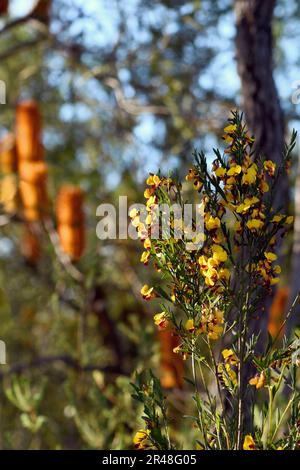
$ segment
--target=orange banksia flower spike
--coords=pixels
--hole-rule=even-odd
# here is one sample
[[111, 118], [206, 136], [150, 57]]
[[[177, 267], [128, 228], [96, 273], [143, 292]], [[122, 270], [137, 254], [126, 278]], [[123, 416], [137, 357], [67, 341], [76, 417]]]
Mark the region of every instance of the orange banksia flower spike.
[[41, 118], [38, 105], [34, 100], [26, 100], [28, 101], [23, 101], [18, 104], [16, 110], [16, 140], [17, 150], [20, 161], [35, 161], [43, 159], [43, 149], [41, 141]]
[[44, 162], [20, 162], [19, 171], [20, 180], [19, 184], [20, 198], [22, 202], [24, 215], [25, 219], [29, 221], [34, 221], [39, 220], [45, 216], [47, 212], [48, 206], [47, 183], [47, 168]]
[[44, 152], [41, 137], [41, 119], [38, 104], [32, 100], [28, 100], [18, 104], [16, 111], [16, 142], [18, 158], [19, 182], [20, 199], [22, 203], [24, 216], [27, 221], [38, 221], [46, 215], [48, 208], [47, 183], [47, 167], [44, 161]]
[[60, 191], [57, 197], [56, 206], [57, 228], [62, 249], [66, 253], [74, 260], [78, 260], [82, 256], [85, 246], [85, 231], [83, 205], [83, 193], [80, 188], [73, 186], [63, 186]]
[[17, 166], [17, 156], [14, 137], [12, 134], [8, 134], [0, 140], [0, 146], [0, 203], [2, 204], [3, 208], [6, 213], [12, 213], [16, 211], [17, 207], [17, 180], [16, 176]]
[[169, 329], [158, 331], [158, 338], [160, 346], [160, 379], [162, 387], [167, 389], [176, 388], [181, 388], [183, 384], [183, 374], [184, 364], [181, 355], [174, 353], [174, 349], [179, 346], [179, 342], [178, 337]]
[[64, 225], [72, 225], [70, 226], [82, 225], [84, 221], [83, 202], [83, 192], [79, 187], [66, 185], [61, 188], [57, 197], [56, 204], [56, 212], [58, 223]]

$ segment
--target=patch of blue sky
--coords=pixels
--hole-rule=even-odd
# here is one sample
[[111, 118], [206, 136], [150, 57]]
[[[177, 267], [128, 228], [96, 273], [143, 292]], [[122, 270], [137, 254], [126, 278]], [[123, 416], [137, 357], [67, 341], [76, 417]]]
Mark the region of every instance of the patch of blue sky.
[[7, 237], [2, 237], [1, 235], [0, 242], [0, 254], [1, 258], [9, 257], [10, 256], [14, 246], [13, 242]]
[[161, 126], [157, 126], [157, 122], [156, 118], [152, 115], [145, 114], [140, 116], [139, 120], [139, 124], [135, 127], [134, 131], [134, 135], [144, 144], [149, 144], [155, 138], [161, 139], [162, 128]]
[[[82, 0], [74, 0], [70, 3], [82, 9], [86, 15], [90, 18], [89, 21], [82, 22], [81, 27], [83, 27], [84, 35], [84, 39], [87, 46], [97, 44], [98, 46], [109, 45], [115, 42], [118, 37], [117, 31], [118, 19], [118, 14], [117, 1], [112, 0], [108, 1], [90, 0], [87, 2], [82, 2]], [[76, 35], [76, 29], [77, 27], [74, 23], [74, 32]]]
[[240, 87], [240, 80], [236, 70], [237, 68], [234, 58], [234, 51], [228, 51], [217, 55], [205, 72], [200, 75], [199, 80], [200, 86], [207, 90], [212, 89], [222, 96], [235, 96]]
[[36, 1], [37, 0], [21, 0], [23, 1], [17, 0], [11, 0], [9, 6], [11, 15], [17, 17], [21, 17], [29, 13], [33, 7]]
[[233, 12], [229, 12], [229, 13], [223, 15], [220, 19], [218, 23], [217, 29], [220, 37], [224, 39], [228, 39], [232, 41], [234, 39], [235, 33], [235, 20]]
[[63, 121], [68, 122], [72, 122], [74, 119], [78, 122], [84, 122], [90, 119], [93, 115], [92, 111], [89, 106], [84, 103], [77, 102], [75, 103], [64, 103], [61, 107], [59, 113], [59, 118]]

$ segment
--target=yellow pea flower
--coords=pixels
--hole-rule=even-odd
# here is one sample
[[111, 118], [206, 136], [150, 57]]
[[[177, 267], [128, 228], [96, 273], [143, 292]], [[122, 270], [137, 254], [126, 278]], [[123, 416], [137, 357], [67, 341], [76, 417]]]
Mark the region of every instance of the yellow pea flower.
[[234, 138], [232, 134], [236, 131], [237, 127], [236, 125], [230, 125], [226, 127], [225, 128], [224, 130], [225, 134], [223, 135], [223, 139], [229, 144], [233, 142]]
[[227, 363], [227, 362], [233, 365], [237, 364], [239, 361], [235, 353], [232, 349], [225, 349], [222, 351], [222, 355], [224, 359], [225, 363]]
[[144, 251], [141, 256], [140, 261], [145, 265], [147, 265], [149, 263], [150, 253], [149, 251]]
[[263, 179], [262, 179], [259, 185], [260, 190], [264, 193], [267, 193], [269, 190], [269, 186], [267, 182]]
[[277, 260], [277, 255], [275, 253], [269, 252], [265, 252], [264, 254], [266, 259], [270, 262], [273, 262]]
[[238, 206], [237, 205], [236, 212], [239, 213], [246, 213], [251, 207], [259, 202], [259, 199], [256, 197], [252, 197], [250, 198], [246, 198], [245, 201]]
[[214, 230], [220, 227], [221, 223], [220, 224], [220, 219], [218, 217], [214, 217], [210, 215], [208, 219], [206, 220], [205, 225], [208, 231], [213, 230]]
[[150, 249], [151, 247], [151, 242], [150, 238], [146, 238], [144, 242], [144, 248], [146, 249]]
[[185, 324], [185, 329], [191, 333], [195, 331], [195, 329], [194, 320], [192, 319], [188, 319], [186, 323]]
[[157, 201], [157, 199], [155, 195], [153, 195], [148, 199], [146, 204], [147, 210], [151, 210], [151, 207], [156, 205]]
[[[280, 223], [285, 217], [285, 216], [281, 214], [276, 214], [271, 220], [271, 222], [276, 223]], [[293, 216], [289, 216], [288, 218], [287, 216], [285, 223], [289, 225], [293, 223], [294, 219], [294, 217]]]
[[153, 214], [149, 213], [146, 218], [145, 221], [145, 222], [147, 225], [151, 225], [152, 221], [152, 215]]
[[198, 260], [198, 264], [200, 265], [201, 269], [205, 269], [207, 268], [208, 260], [205, 256], [201, 255], [203, 256], [200, 256]]
[[235, 124], [231, 124], [227, 126], [224, 129], [224, 133], [229, 134], [231, 134], [235, 132], [237, 128], [237, 125]]
[[246, 224], [250, 231], [254, 232], [260, 230], [264, 226], [264, 222], [258, 219], [250, 219]]
[[141, 292], [141, 294], [145, 300], [149, 300], [156, 296], [155, 295], [154, 289], [153, 287], [149, 287], [146, 283], [142, 288], [140, 292]]
[[243, 446], [243, 450], [255, 450], [255, 443], [251, 435], [246, 435], [244, 441]]
[[224, 317], [224, 315], [222, 311], [217, 308], [214, 309], [214, 310], [209, 316], [207, 320], [208, 322], [206, 327], [208, 334], [209, 339], [216, 340], [220, 337], [223, 331]]
[[146, 184], [149, 186], [153, 186], [157, 187], [160, 183], [161, 182], [160, 178], [156, 175], [154, 174], [150, 174], [146, 181]]
[[241, 166], [239, 165], [235, 165], [233, 166], [227, 171], [227, 175], [230, 176], [235, 176], [240, 174], [242, 170]]
[[231, 275], [229, 270], [225, 268], [221, 268], [218, 272], [219, 279], [222, 280], [226, 281], [227, 283], [229, 280]]
[[218, 373], [222, 375], [223, 383], [224, 381], [225, 386], [229, 387], [233, 386], [236, 387], [237, 385], [237, 377], [235, 372], [231, 367], [229, 363], [228, 363], [226, 364], [225, 365], [225, 369], [223, 364], [219, 364], [218, 367]]
[[207, 266], [208, 270], [215, 268], [217, 268], [219, 264], [217, 260], [214, 258], [209, 258], [207, 261]]
[[215, 174], [218, 178], [223, 178], [226, 174], [226, 169], [222, 167], [217, 168], [214, 172]]
[[200, 180], [198, 175], [195, 169], [190, 169], [188, 173], [189, 174], [185, 176], [186, 181], [192, 181], [193, 183], [194, 189], [198, 191], [201, 191], [203, 184]]
[[280, 266], [279, 265], [275, 265], [277, 266], [274, 266], [273, 272], [276, 274], [281, 274], [282, 270]]
[[144, 191], [144, 195], [145, 199], [149, 199], [153, 194], [154, 190], [152, 188], [148, 188]]
[[223, 326], [211, 324], [209, 324], [208, 327], [209, 331], [208, 333], [208, 337], [213, 340], [218, 340], [221, 335], [223, 331]]
[[252, 206], [248, 205], [248, 206], [244, 203], [239, 204], [236, 208], [236, 212], [239, 214], [242, 214], [247, 212], [250, 208]]
[[227, 363], [226, 365], [225, 363], [225, 368], [228, 375], [231, 381], [233, 386], [236, 387], [237, 385], [237, 377], [236, 373], [231, 367], [229, 363]]
[[214, 269], [210, 269], [212, 270], [207, 271], [207, 273], [203, 273], [205, 276], [205, 284], [209, 287], [214, 287], [216, 282], [218, 279], [218, 274], [216, 270]]
[[218, 273], [215, 267], [209, 267], [205, 273], [204, 271], [204, 275], [208, 278], [209, 278], [213, 281], [216, 282], [218, 278]]
[[194, 169], [189, 169], [188, 173], [185, 178], [187, 182], [188, 181], [193, 181], [196, 177], [197, 176]]
[[268, 160], [264, 162], [264, 169], [268, 172], [269, 176], [273, 177], [275, 175], [276, 165], [273, 161], [269, 160]]
[[257, 166], [254, 164], [252, 164], [247, 170], [244, 174], [242, 178], [242, 184], [249, 185], [254, 184], [256, 180], [257, 174]]
[[156, 326], [158, 326], [159, 329], [162, 330], [167, 328], [169, 322], [168, 321], [166, 317], [166, 312], [162, 312], [157, 314], [152, 318], [154, 318], [154, 322]]
[[273, 223], [280, 223], [284, 218], [284, 216], [280, 214], [278, 214], [274, 216], [271, 221]]
[[265, 373], [263, 370], [261, 373], [256, 375], [256, 376], [249, 380], [249, 384], [256, 387], [257, 390], [263, 387], [265, 387], [264, 386], [266, 382], [266, 378]]
[[264, 213], [258, 209], [253, 209], [253, 211], [251, 215], [252, 218], [258, 218], [262, 220], [265, 220], [266, 217]]
[[133, 443], [135, 448], [140, 450], [145, 448], [147, 443], [148, 438], [150, 434], [150, 431], [148, 430], [138, 430], [133, 438]]
[[225, 262], [227, 259], [228, 258], [227, 253], [220, 245], [213, 244], [215, 245], [212, 245], [213, 259], [214, 259], [219, 262]]

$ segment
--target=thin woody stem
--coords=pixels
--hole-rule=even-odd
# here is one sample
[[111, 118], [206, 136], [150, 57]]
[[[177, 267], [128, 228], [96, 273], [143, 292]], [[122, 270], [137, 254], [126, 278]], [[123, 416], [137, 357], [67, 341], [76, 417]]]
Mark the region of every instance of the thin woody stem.
[[[194, 383], [195, 393], [196, 396], [199, 397], [199, 392], [197, 380], [197, 376], [195, 364], [195, 340], [193, 340], [192, 349], [191, 361], [192, 365], [192, 374]], [[198, 404], [198, 400], [196, 404], [197, 405], [198, 415], [202, 433], [206, 448], [207, 448], [207, 440], [204, 429], [202, 416], [201, 409], [200, 411]]]
[[[218, 373], [218, 369], [214, 354], [211, 347], [210, 341], [208, 338], [207, 342], [210, 354], [211, 359], [214, 367], [214, 371], [216, 379], [219, 397], [221, 405], [223, 417], [225, 423], [225, 427], [227, 426], [226, 419], [225, 409], [223, 400], [221, 387], [219, 378]], [[229, 439], [228, 434], [226, 429], [225, 435], [226, 439], [227, 446], [228, 450], [230, 445], [229, 443]]]

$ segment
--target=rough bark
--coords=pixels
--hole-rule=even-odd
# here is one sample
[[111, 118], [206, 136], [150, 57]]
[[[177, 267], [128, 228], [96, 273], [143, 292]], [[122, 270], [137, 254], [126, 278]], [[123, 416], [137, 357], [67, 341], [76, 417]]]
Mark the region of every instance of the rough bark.
[[[289, 311], [296, 297], [300, 290], [300, 147], [299, 149], [298, 164], [297, 175], [295, 185], [295, 193], [294, 197], [295, 211], [295, 220], [293, 236], [293, 245], [291, 257], [291, 264], [290, 287], [289, 298], [287, 303], [287, 307], [286, 311]], [[297, 306], [294, 310], [287, 323], [286, 333], [288, 337], [291, 335], [293, 328], [299, 322], [299, 318], [300, 308], [298, 303]]]
[[[236, 28], [236, 55], [239, 75], [241, 80], [241, 86], [243, 102], [243, 107], [247, 124], [251, 132], [256, 137], [256, 156], [261, 155], [274, 161], [277, 165], [281, 163], [284, 149], [284, 119], [273, 75], [273, 51], [272, 20], [276, 0], [235, 0]], [[262, 353], [267, 343], [267, 335], [268, 313], [272, 299], [271, 296], [266, 296], [266, 300], [262, 302], [261, 310], [250, 326], [248, 331], [249, 337], [252, 333], [260, 335], [257, 347], [257, 354]], [[251, 431], [252, 419], [251, 399], [246, 390], [249, 377], [252, 373], [251, 366], [246, 366], [244, 370], [244, 388], [243, 398], [245, 405], [245, 418], [243, 426], [246, 430]], [[286, 206], [288, 198], [288, 178], [283, 177], [278, 186], [274, 207]]]
[[[236, 24], [236, 54], [239, 74], [241, 79], [241, 85], [244, 111], [247, 124], [251, 132], [255, 135], [257, 155], [262, 155], [267, 159], [273, 160], [277, 165], [281, 163], [284, 146], [284, 119], [273, 75], [273, 49], [272, 20], [276, 0], [263, 1], [259, 0], [235, 0]], [[279, 206], [286, 210], [288, 199], [288, 177], [282, 177], [277, 189], [274, 207]], [[254, 331], [261, 333], [261, 345], [263, 345], [267, 332], [268, 311], [270, 306], [271, 298], [262, 305], [263, 313], [259, 321], [255, 321]]]
[[284, 119], [273, 75], [273, 52], [272, 19], [276, 0], [265, 1], [257, 0], [236, 0], [235, 5], [237, 34], [236, 35], [236, 51], [238, 70], [241, 80], [243, 106], [248, 126], [256, 138], [257, 151], [279, 164], [282, 159], [282, 153], [284, 146]]

